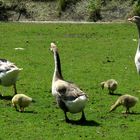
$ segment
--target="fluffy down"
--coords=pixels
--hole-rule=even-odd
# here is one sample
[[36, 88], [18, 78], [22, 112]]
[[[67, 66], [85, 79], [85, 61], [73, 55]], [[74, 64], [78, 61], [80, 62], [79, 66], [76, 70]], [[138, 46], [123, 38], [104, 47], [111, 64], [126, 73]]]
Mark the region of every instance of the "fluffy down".
[[127, 94], [125, 95], [123, 95], [118, 98], [114, 105], [111, 106], [110, 111], [110, 112], [114, 110], [119, 106], [121, 105], [125, 107], [126, 108], [126, 112], [124, 113], [130, 113], [130, 112], [129, 108], [134, 107], [132, 106], [136, 106], [134, 105], [138, 102], [138, 98]]
[[[12, 103], [15, 108], [17, 111], [24, 112], [24, 108], [28, 106], [29, 106], [30, 103], [33, 102], [33, 99], [30, 97], [24, 94], [16, 94], [12, 99]], [[19, 110], [18, 110], [17, 105], [19, 108]]]
[[100, 83], [101, 85], [102, 89], [107, 88], [109, 90], [109, 94], [113, 94], [115, 90], [116, 90], [118, 85], [117, 81], [113, 79], [110, 79], [106, 81]]

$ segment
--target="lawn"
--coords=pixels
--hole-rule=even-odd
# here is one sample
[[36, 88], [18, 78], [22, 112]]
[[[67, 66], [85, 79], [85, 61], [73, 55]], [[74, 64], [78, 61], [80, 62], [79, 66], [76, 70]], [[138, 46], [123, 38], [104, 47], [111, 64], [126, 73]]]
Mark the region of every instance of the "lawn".
[[[116, 93], [123, 94], [130, 94], [140, 98], [140, 78], [136, 71], [134, 63], [134, 57], [137, 45], [137, 30], [135, 24], [125, 23], [97, 24], [49, 24], [17, 23], [0, 23], [0, 57], [5, 58], [15, 63], [18, 67], [22, 67], [23, 70], [20, 74], [19, 79], [17, 82], [17, 87], [18, 93], [23, 93], [33, 98], [37, 102], [32, 104], [27, 108], [25, 113], [16, 112], [9, 100], [0, 100], [0, 125], [1, 123], [0, 131], [1, 133], [0, 140], [49, 140], [53, 139], [62, 140], [62, 139], [69, 140], [73, 139], [80, 140], [86, 139], [91, 140], [140, 140], [140, 118], [140, 102], [132, 109], [136, 114], [125, 115], [121, 113], [124, 109], [123, 107], [119, 107], [114, 112], [109, 113], [110, 106], [115, 102], [118, 96], [109, 95], [107, 90], [102, 90], [100, 86], [100, 82], [112, 78], [116, 79], [119, 84]], [[65, 123], [63, 111], [57, 107], [54, 97], [51, 94], [51, 83], [54, 67], [54, 63], [53, 56], [49, 49], [50, 45], [53, 40], [58, 46], [62, 67], [62, 73], [65, 79], [69, 81], [73, 81], [75, 83], [84, 91], [88, 94], [89, 100], [86, 106], [85, 111], [87, 123], [83, 124], [71, 124]], [[12, 87], [6, 88], [0, 87], [1, 92], [6, 96], [13, 95], [13, 91]], [[82, 114], [78, 114], [68, 114], [68, 117], [73, 120], [78, 120]], [[25, 50], [14, 50], [18, 47], [22, 47]]]

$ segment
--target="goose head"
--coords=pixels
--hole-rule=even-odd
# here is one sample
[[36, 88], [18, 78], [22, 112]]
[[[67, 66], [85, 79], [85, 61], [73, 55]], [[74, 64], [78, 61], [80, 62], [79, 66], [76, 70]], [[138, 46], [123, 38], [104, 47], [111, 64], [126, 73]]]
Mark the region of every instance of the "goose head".
[[138, 16], [134, 16], [130, 18], [128, 18], [128, 21], [133, 22], [137, 24], [140, 24], [140, 17]]
[[51, 51], [54, 52], [58, 51], [57, 46], [56, 47], [55, 43], [52, 42], [50, 48]]

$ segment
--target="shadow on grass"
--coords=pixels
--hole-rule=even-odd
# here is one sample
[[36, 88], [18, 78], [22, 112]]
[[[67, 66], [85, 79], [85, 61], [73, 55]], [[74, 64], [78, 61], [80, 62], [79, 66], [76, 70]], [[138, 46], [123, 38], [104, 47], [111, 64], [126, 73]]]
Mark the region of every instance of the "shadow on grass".
[[140, 115], [140, 112], [132, 112], [128, 113], [123, 113], [123, 116], [126, 118], [130, 116], [128, 115]]
[[109, 93], [109, 95], [116, 96], [121, 96], [123, 94], [119, 93], [111, 93], [113, 94]]
[[97, 122], [93, 120], [87, 120], [83, 122], [82, 122], [78, 120], [79, 121], [71, 120], [67, 123], [74, 125], [88, 126], [100, 126], [100, 123]]
[[[25, 111], [20, 113], [26, 113], [37, 114], [37, 112], [35, 111]], [[18, 110], [18, 112], [19, 112], [19, 111]]]
[[140, 115], [140, 112], [133, 112], [129, 114], [136, 115]]
[[131, 112], [127, 114], [125, 115], [140, 115], [140, 112]]
[[12, 96], [4, 96], [0, 95], [0, 99], [3, 100], [10, 100], [14, 97]]

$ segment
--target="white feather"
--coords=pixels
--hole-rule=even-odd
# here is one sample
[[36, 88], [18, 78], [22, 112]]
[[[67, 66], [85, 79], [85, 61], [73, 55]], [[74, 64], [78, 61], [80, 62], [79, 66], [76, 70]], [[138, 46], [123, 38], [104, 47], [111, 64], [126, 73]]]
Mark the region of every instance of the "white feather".
[[15, 65], [13, 65], [15, 64], [8, 61], [4, 61], [0, 60], [0, 84], [4, 86], [9, 86], [13, 85], [16, 81], [19, 73], [22, 69], [23, 68], [19, 68]]
[[137, 71], [140, 75], [140, 52], [138, 47], [135, 57], [135, 63], [137, 70]]
[[69, 110], [69, 112], [73, 113], [77, 113], [82, 111], [85, 106], [87, 101], [87, 97], [84, 95], [82, 96], [81, 96], [72, 101], [64, 101]]

